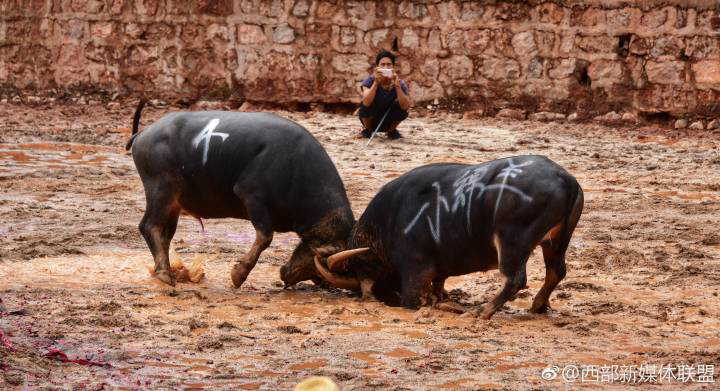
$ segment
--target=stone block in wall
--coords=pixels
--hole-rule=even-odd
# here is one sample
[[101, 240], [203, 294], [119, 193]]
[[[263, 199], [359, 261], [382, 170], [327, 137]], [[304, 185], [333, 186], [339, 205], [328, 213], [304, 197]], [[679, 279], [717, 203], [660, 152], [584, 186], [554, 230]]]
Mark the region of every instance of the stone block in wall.
[[678, 57], [685, 46], [685, 44], [681, 38], [672, 36], [661, 36], [656, 39], [650, 51], [650, 55], [653, 57], [670, 56], [674, 57]]
[[461, 4], [460, 20], [467, 22], [478, 21], [486, 12], [486, 5], [481, 2], [469, 1], [463, 1]]
[[630, 43], [629, 48], [629, 52], [636, 55], [647, 55], [653, 47], [654, 43], [652, 38], [633, 36]]
[[483, 52], [487, 47], [490, 41], [491, 33], [490, 35], [490, 30], [484, 29], [471, 29], [464, 31], [464, 35], [465, 47], [469, 55], [470, 54], [479, 54]]
[[459, 19], [461, 15], [461, 3], [457, 0], [452, 0], [448, 1], [442, 1], [435, 4], [429, 6], [429, 13], [435, 20], [438, 25], [445, 22]]
[[687, 39], [685, 45], [685, 55], [695, 60], [714, 59], [720, 61], [720, 38], [708, 36], [696, 36]]
[[424, 18], [429, 15], [428, 9], [426, 5], [415, 1], [402, 1], [398, 6], [397, 15], [401, 17], [415, 20]]
[[322, 23], [310, 23], [305, 26], [305, 31], [306, 41], [308, 45], [315, 47], [326, 47], [330, 45], [331, 39], [331, 34], [332, 28], [330, 24]]
[[679, 84], [683, 83], [685, 79], [684, 74], [685, 66], [684, 62], [678, 61], [670, 61], [662, 62], [648, 61], [645, 67], [648, 80], [650, 83], [663, 84]]
[[548, 76], [553, 79], [562, 79], [567, 78], [571, 76], [576, 72], [578, 64], [578, 60], [575, 58], [569, 58], [567, 59], [557, 59], [552, 61], [550, 65], [550, 69], [548, 71]]
[[498, 2], [493, 5], [488, 5], [485, 10], [492, 10], [492, 16], [497, 20], [509, 22], [521, 22], [530, 20], [530, 15], [529, 8], [526, 4], [512, 2]]
[[421, 61], [419, 64], [419, 70], [430, 80], [437, 80], [439, 73], [440, 65], [440, 61], [435, 58], [430, 58], [425, 61]]
[[366, 75], [371, 67], [372, 61], [367, 55], [361, 54], [340, 54], [332, 56], [331, 64], [333, 68], [339, 72], [348, 74], [353, 76]]
[[526, 31], [515, 34], [512, 38], [512, 45], [515, 52], [518, 56], [525, 57], [531, 57], [536, 55], [538, 51], [535, 41], [534, 33], [531, 31]]
[[577, 35], [575, 39], [575, 46], [588, 54], [595, 55], [608, 54], [615, 53], [615, 49], [617, 46], [618, 38], [605, 35]]
[[626, 7], [624, 8], [619, 8], [606, 11], [606, 27], [611, 31], [616, 28], [620, 30], [619, 32], [626, 31], [637, 27], [643, 14], [642, 10], [635, 8]]
[[233, 0], [197, 0], [195, 5], [195, 12], [199, 14], [205, 14], [219, 16], [227, 16], [233, 14]]
[[658, 28], [662, 26], [667, 22], [668, 18], [668, 8], [663, 8], [661, 9], [656, 9], [643, 13], [641, 20], [641, 25], [646, 28], [654, 29]]
[[442, 75], [447, 77], [451, 83], [460, 80], [465, 80], [471, 78], [473, 74], [473, 62], [469, 57], [462, 55], [455, 55], [441, 61], [441, 69]]
[[606, 21], [606, 13], [603, 9], [593, 8], [574, 7], [572, 12], [570, 24], [575, 25], [590, 27], [595, 26], [600, 26], [605, 25]]
[[490, 57], [488, 58], [483, 58], [482, 65], [480, 68], [480, 74], [486, 78], [492, 80], [513, 80], [520, 77], [520, 66], [518, 62], [512, 59], [495, 57]]
[[420, 84], [413, 80], [410, 80], [408, 84], [409, 84], [409, 89], [410, 95], [414, 101], [419, 102], [424, 102], [444, 97], [445, 93], [443, 86], [437, 81], [429, 86], [425, 86]]
[[496, 29], [491, 31], [490, 43], [484, 54], [485, 56], [504, 57], [515, 57], [516, 55], [513, 45], [513, 35], [508, 29]]
[[295, 39], [295, 30], [290, 26], [286, 22], [274, 28], [272, 36], [275, 43], [283, 44], [287, 44], [292, 43]]
[[[185, 0], [165, 0], [166, 11], [168, 15], [188, 15], [192, 12], [193, 2], [189, 2]], [[115, 0], [115, 2], [122, 2], [127, 0]]]
[[598, 60], [591, 63], [588, 68], [588, 75], [592, 82], [592, 87], [607, 87], [620, 81], [623, 76], [623, 67], [621, 63], [617, 61], [607, 60]]
[[134, 4], [131, 8], [139, 15], [148, 16], [155, 16], [158, 11], [160, 0], [134, 0]]
[[252, 45], [265, 43], [268, 40], [263, 28], [261, 26], [248, 24], [242, 24], [237, 26], [237, 42], [243, 45]]
[[296, 16], [297, 17], [305, 17], [309, 15], [310, 9], [310, 2], [307, 0], [297, 0], [293, 6], [292, 11], [292, 15]]
[[420, 38], [418, 34], [415, 29], [408, 27], [403, 30], [402, 35], [400, 39], [400, 45], [402, 48], [417, 49], [420, 44]]
[[463, 52], [465, 47], [464, 36], [464, 31], [459, 29], [454, 29], [449, 31], [443, 32], [441, 35], [443, 46], [443, 48], [449, 49], [453, 53], [458, 53]]
[[380, 48], [384, 48], [383, 44], [384, 45], [390, 42], [391, 39], [390, 34], [390, 29], [385, 28], [368, 31], [365, 35], [365, 42], [374, 50]]
[[554, 3], [548, 2], [535, 7], [530, 11], [532, 20], [542, 23], [547, 23], [555, 25], [559, 25], [564, 20], [565, 16], [566, 8], [561, 6]]
[[705, 61], [701, 61], [692, 65], [692, 69], [695, 77], [696, 84], [701, 88], [712, 88], [720, 91], [720, 61], [714, 60], [707, 60]]
[[539, 57], [535, 57], [530, 60], [527, 64], [525, 68], [525, 77], [529, 79], [538, 79], [543, 78], [544, 74], [545, 63], [545, 59]]
[[537, 45], [538, 53], [541, 56], [547, 57], [554, 56], [555, 52], [556, 34], [553, 32], [541, 31], [537, 31], [535, 35]]

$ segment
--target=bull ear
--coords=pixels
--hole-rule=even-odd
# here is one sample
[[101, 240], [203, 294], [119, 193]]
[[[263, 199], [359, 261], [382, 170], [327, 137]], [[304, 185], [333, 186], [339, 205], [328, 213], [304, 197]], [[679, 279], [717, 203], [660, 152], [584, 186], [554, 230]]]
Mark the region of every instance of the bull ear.
[[310, 247], [314, 254], [322, 258], [324, 258], [341, 250], [341, 249], [336, 246], [332, 245], [325, 245], [327, 246], [316, 247], [318, 248]]

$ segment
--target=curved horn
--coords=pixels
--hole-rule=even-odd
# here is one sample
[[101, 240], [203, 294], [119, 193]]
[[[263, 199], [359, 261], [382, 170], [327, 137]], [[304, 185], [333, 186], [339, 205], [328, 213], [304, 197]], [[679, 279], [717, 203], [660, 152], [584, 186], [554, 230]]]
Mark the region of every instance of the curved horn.
[[371, 249], [368, 247], [359, 248], [355, 249], [347, 250], [331, 255], [327, 260], [328, 268], [333, 271], [337, 270], [336, 265], [345, 260], [355, 255], [360, 254], [366, 252]]
[[317, 269], [324, 279], [334, 286], [339, 288], [353, 290], [357, 290], [360, 288], [360, 284], [357, 279], [349, 278], [340, 276], [333, 273], [324, 267], [321, 263], [318, 256], [314, 256], [314, 262]]

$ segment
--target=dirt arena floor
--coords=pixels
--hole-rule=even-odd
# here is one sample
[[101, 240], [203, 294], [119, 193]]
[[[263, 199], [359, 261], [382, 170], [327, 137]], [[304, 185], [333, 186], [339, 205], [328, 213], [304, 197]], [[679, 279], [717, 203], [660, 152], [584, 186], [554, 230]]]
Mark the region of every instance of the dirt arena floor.
[[[206, 278], [199, 283], [184, 283], [172, 288], [153, 280], [147, 271], [153, 259], [137, 229], [144, 207], [144, 192], [130, 156], [123, 149], [129, 135], [133, 105], [53, 105], [45, 108], [0, 104], [0, 331], [0, 389], [200, 389], [287, 390], [309, 375], [325, 375], [335, 380], [343, 390], [506, 389], [626, 388], [630, 383], [653, 389], [716, 389], [720, 356], [720, 233], [718, 227], [720, 212], [720, 134], [707, 131], [690, 134], [656, 126], [632, 127], [461, 119], [456, 113], [412, 118], [401, 126], [405, 139], [390, 142], [382, 135], [365, 149], [366, 141], [353, 138], [359, 126], [355, 117], [322, 113], [279, 113], [304, 125], [327, 149], [344, 180], [357, 218], [382, 184], [419, 165], [439, 161], [478, 162], [520, 154], [545, 154], [577, 177], [585, 192], [585, 210], [568, 252], [568, 275], [550, 299], [553, 310], [545, 316], [526, 312], [545, 275], [539, 248], [529, 261], [529, 287], [487, 322], [476, 318], [477, 310], [502, 287], [498, 272], [479, 273], [448, 279], [447, 289], [469, 311], [463, 316], [431, 309], [412, 311], [360, 300], [348, 291], [319, 289], [309, 282], [284, 290], [278, 272], [298, 241], [294, 234], [277, 234], [241, 290], [231, 288], [229, 269], [254, 240], [254, 231], [246, 220], [207, 220], [204, 234], [194, 219], [182, 217], [174, 242], [179, 259], [204, 262]], [[149, 108], [142, 115], [145, 126], [174, 108]], [[657, 376], [631, 379], [622, 374], [641, 367]], [[591, 377], [593, 368], [602, 374], [613, 368], [609, 378]], [[580, 379], [567, 368], [588, 369]]]

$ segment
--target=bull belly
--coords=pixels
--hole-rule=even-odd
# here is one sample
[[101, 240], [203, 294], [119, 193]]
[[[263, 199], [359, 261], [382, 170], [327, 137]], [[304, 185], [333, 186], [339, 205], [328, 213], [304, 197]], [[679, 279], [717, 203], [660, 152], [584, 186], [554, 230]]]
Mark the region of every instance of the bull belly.
[[235, 198], [234, 199], [225, 201], [215, 200], [208, 202], [203, 202], [196, 200], [180, 199], [180, 205], [183, 213], [198, 218], [212, 219], [210, 218], [228, 218], [249, 219], [244, 205], [239, 199]]

